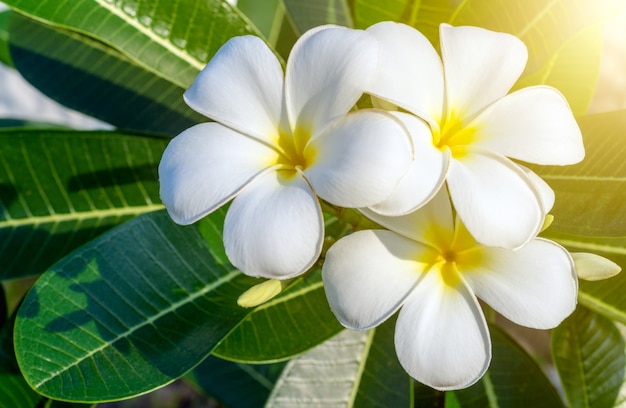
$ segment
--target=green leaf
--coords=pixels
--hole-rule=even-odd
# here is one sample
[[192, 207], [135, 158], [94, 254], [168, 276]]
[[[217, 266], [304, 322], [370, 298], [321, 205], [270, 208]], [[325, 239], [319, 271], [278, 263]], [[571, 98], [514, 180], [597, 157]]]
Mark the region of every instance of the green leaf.
[[199, 389], [217, 399], [226, 406], [233, 408], [259, 407], [263, 405], [284, 368], [286, 363], [279, 363], [259, 365], [254, 365], [231, 362], [213, 356], [209, 357], [187, 375], [186, 379], [190, 381]]
[[623, 382], [626, 369], [626, 359], [624, 342], [619, 331], [611, 321], [582, 307], [578, 307], [576, 311], [558, 327], [554, 330], [552, 338], [552, 349], [553, 359], [558, 372], [571, 408], [608, 407], [613, 406]]
[[396, 319], [392, 319], [376, 329], [365, 332], [358, 332], [346, 330], [317, 347], [289, 362], [266, 403], [267, 407], [284, 406], [306, 406], [391, 407], [412, 406], [412, 382], [397, 361], [393, 340], [393, 329]]
[[238, 9], [246, 15], [254, 24], [258, 30], [267, 40], [271, 45], [276, 45], [283, 21], [283, 17], [285, 13], [284, 5], [281, 0], [265, 0], [261, 2], [257, 0], [238, 0], [237, 5]]
[[12, 13], [9, 9], [4, 11], [0, 11], [0, 62], [8, 66], [12, 67], [13, 65], [9, 50], [9, 19]]
[[403, 23], [414, 27], [424, 34], [436, 48], [439, 48], [439, 27], [440, 23], [449, 21], [454, 11], [460, 2], [456, 1], [426, 0], [419, 1], [411, 0], [397, 0], [391, 1], [369, 0], [354, 0], [355, 27], [360, 28], [366, 28], [376, 23], [384, 21], [394, 21]]
[[[492, 344], [492, 359], [489, 369], [479, 382], [468, 388], [453, 392], [456, 398], [451, 398], [450, 405], [465, 408], [475, 407], [480, 408], [488, 407], [493, 408], [501, 407], [514, 408], [518, 407], [549, 408], [564, 407], [563, 403], [554, 387], [531, 356], [523, 349], [507, 334], [497, 326], [491, 324], [490, 329]], [[453, 404], [451, 400], [456, 400], [457, 405]], [[446, 397], [446, 406], [450, 403]]]
[[6, 322], [8, 317], [8, 313], [7, 300], [5, 291], [4, 287], [0, 284], [0, 330], [1, 330]]
[[45, 94], [64, 105], [100, 119], [119, 128], [156, 132], [173, 136], [196, 123], [208, 120], [189, 108], [184, 102], [182, 96], [184, 89], [135, 64], [114, 49], [80, 34], [54, 28], [16, 14], [12, 19], [10, 27], [12, 56], [15, 66], [28, 81]]
[[135, 62], [181, 88], [189, 87], [198, 73], [206, 63], [225, 42], [233, 36], [259, 33], [237, 9], [223, 0], [173, 0], [169, 1], [149, 0], [77, 0], [69, 2], [59, 2], [55, 0], [5, 0], [6, 4], [26, 15], [51, 24], [87, 34], [115, 48]]
[[581, 163], [569, 166], [531, 166], [556, 192], [556, 201], [552, 212], [555, 218], [549, 231], [586, 236], [623, 237], [626, 230], [626, 187], [626, 168], [623, 164], [623, 157], [626, 152], [626, 111], [617, 111], [613, 112], [583, 116], [578, 121], [583, 137], [586, 153], [586, 157]]
[[86, 132], [35, 130], [0, 130], [0, 254], [0, 280], [41, 273], [54, 262], [100, 233], [139, 214], [160, 209], [157, 169], [158, 161], [167, 141], [163, 139], [112, 132]]
[[[222, 243], [222, 229], [225, 209], [220, 209], [203, 220], [203, 229], [209, 238], [209, 246], [195, 226], [181, 227], [173, 224], [164, 211], [143, 215], [121, 225], [82, 247], [44, 273], [30, 291], [19, 310], [15, 333], [16, 354], [25, 378], [39, 392], [49, 397], [73, 401], [103, 401], [125, 398], [149, 391], [181, 376], [203, 360], [252, 310], [239, 307], [235, 301], [243, 291], [259, 281], [245, 276], [228, 263]], [[304, 327], [315, 327], [322, 324], [313, 314], [293, 330], [300, 334], [296, 344], [309, 348], [313, 346]], [[312, 309], [319, 307], [307, 295], [308, 291], [303, 290], [299, 300]], [[301, 278], [297, 284], [304, 288], [310, 284], [309, 278]], [[279, 346], [279, 350], [288, 350], [290, 346]], [[260, 337], [270, 337], [265, 333], [259, 333]], [[213, 233], [208, 235], [209, 223]]]
[[42, 396], [33, 391], [21, 375], [17, 374], [8, 374], [0, 373], [0, 408], [36, 408], [42, 399]]
[[343, 329], [328, 306], [319, 270], [311, 276], [307, 280], [307, 285], [294, 285], [278, 297], [258, 307], [237, 326], [219, 345], [213, 352], [216, 356], [234, 361], [255, 363], [280, 361], [310, 349], [313, 345], [321, 343]]
[[311, 28], [326, 24], [333, 24], [351, 27], [353, 24], [347, 0], [310, 0], [306, 1], [294, 0], [283, 0], [288, 15], [295, 28], [297, 33], [301, 34]]

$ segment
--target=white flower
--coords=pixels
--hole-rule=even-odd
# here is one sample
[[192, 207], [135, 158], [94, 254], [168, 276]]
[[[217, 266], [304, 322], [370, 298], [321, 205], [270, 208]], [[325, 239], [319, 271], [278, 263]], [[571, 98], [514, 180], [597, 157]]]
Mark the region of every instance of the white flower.
[[225, 219], [224, 242], [227, 255], [233, 264], [248, 275], [284, 279], [297, 275], [307, 270], [319, 256], [324, 236], [322, 212], [316, 196], [342, 207], [358, 207], [374, 205], [389, 196], [412, 161], [412, 143], [402, 123], [385, 111], [365, 110], [348, 113], [361, 95], [378, 63], [378, 42], [366, 31], [326, 26], [306, 32], [293, 47], [284, 78], [280, 63], [263, 41], [253, 36], [236, 37], [227, 42], [199, 75], [185, 95], [186, 102], [195, 110], [215, 121], [194, 126], [173, 139], [165, 151], [159, 167], [162, 199], [172, 219], [179, 224], [190, 224], [210, 213], [235, 197]]
[[582, 160], [584, 153], [581, 134], [565, 98], [556, 89], [546, 86], [528, 87], [506, 95], [522, 72], [527, 60], [526, 46], [516, 37], [475, 27], [440, 26], [441, 58], [425, 37], [413, 28], [402, 24], [386, 22], [371, 26], [367, 31], [376, 36], [381, 45], [381, 68], [368, 89], [369, 93], [410, 113], [397, 113], [411, 131], [415, 147], [415, 162], [395, 193], [388, 200], [370, 208], [384, 215], [410, 212], [427, 202], [446, 181], [455, 208], [472, 235], [485, 245], [515, 248], [523, 245], [534, 237], [540, 229], [547, 210], [542, 204], [542, 197], [536, 182], [538, 178], [508, 158], [539, 164], [561, 165], [572, 164]]
[[483, 375], [490, 362], [491, 346], [487, 325], [477, 297], [510, 320], [521, 325], [538, 329], [554, 328], [575, 309], [577, 295], [577, 281], [572, 258], [566, 250], [552, 241], [536, 238], [517, 250], [484, 246], [476, 242], [457, 218], [455, 223], [447, 191], [444, 187], [432, 200], [420, 210], [405, 216], [387, 217], [366, 211], [373, 220], [390, 229], [359, 231], [341, 239], [328, 250], [322, 272], [326, 294], [332, 310], [343, 325], [350, 329], [363, 330], [377, 326], [401, 308], [396, 324], [395, 345], [399, 361], [408, 373], [417, 380], [439, 390], [457, 389], [471, 385]]

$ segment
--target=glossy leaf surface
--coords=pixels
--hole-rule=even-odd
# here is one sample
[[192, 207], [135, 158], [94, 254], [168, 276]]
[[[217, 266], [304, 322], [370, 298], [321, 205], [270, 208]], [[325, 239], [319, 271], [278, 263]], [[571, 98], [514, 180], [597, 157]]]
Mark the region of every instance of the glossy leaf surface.
[[580, 306], [564, 323], [554, 330], [552, 338], [552, 350], [554, 362], [562, 382], [565, 393], [572, 408], [602, 407], [613, 407], [623, 382], [626, 369], [626, 356], [624, 352], [624, 342], [620, 333], [613, 323], [608, 319], [588, 310]]
[[0, 280], [41, 273], [55, 261], [98, 234], [139, 214], [162, 208], [158, 191], [157, 165], [167, 141], [162, 139], [111, 132], [84, 132], [37, 130], [11, 130], [0, 131], [0, 263]]
[[27, 15], [54, 25], [85, 33], [115, 48], [146, 69], [151, 70], [165, 79], [183, 88], [189, 87], [197, 74], [223, 43], [234, 35], [257, 34], [257, 32], [235, 7], [222, 0], [174, 0], [170, 1], [150, 0], [78, 0], [70, 2], [59, 2], [55, 0], [7, 0], [6, 4]]
[[9, 51], [9, 19], [11, 15], [11, 11], [5, 10], [0, 12], [0, 62], [8, 66], [12, 66], [12, 62]]
[[306, 1], [294, 0], [283, 0], [287, 13], [294, 25], [297, 33], [301, 34], [311, 28], [326, 24], [332, 24], [353, 27], [352, 19], [348, 5], [348, 0], [310, 0]]

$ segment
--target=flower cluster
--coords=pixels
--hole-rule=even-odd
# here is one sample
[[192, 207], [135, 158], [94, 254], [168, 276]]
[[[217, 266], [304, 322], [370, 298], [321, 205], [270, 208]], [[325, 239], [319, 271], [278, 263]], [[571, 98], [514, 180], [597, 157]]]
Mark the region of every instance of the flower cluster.
[[[220, 49], [184, 96], [191, 107], [214, 121], [187, 129], [169, 143], [160, 165], [161, 197], [174, 222], [192, 224], [232, 199], [224, 224], [224, 245], [231, 263], [250, 276], [284, 280], [305, 273], [320, 256], [325, 234], [320, 200], [338, 207], [355, 208], [382, 228], [355, 232], [337, 241], [326, 254], [322, 275], [330, 307], [344, 327], [360, 330], [376, 327], [400, 309], [395, 335], [396, 350], [402, 366], [416, 380], [441, 390], [465, 387], [480, 379], [490, 363], [491, 348], [487, 325], [478, 298], [518, 325], [544, 329], [555, 327], [576, 308], [577, 280], [573, 257], [558, 244], [537, 237], [554, 202], [554, 193], [544, 181], [517, 161], [565, 166], [583, 160], [582, 137], [565, 98], [555, 89], [542, 85], [509, 92], [527, 64], [526, 46], [514, 36], [474, 27], [440, 26], [441, 56], [423, 35], [409, 26], [385, 21], [363, 31], [328, 25], [310, 30], [296, 42], [283, 72], [280, 62], [260, 39], [250, 36], [232, 38]], [[273, 283], [255, 292], [254, 296], [275, 295], [283, 285]], [[363, 93], [371, 96], [374, 109], [353, 109]]]

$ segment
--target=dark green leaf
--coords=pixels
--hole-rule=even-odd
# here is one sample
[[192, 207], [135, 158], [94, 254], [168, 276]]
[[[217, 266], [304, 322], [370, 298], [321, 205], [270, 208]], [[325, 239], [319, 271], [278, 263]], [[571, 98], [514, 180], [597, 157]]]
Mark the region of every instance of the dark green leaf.
[[237, 408], [260, 407], [264, 404], [285, 366], [285, 363], [279, 363], [259, 365], [253, 365], [231, 362], [212, 356], [210, 356], [185, 377], [207, 394], [212, 396], [230, 408]]
[[149, 0], [76, 0], [69, 2], [60, 2], [56, 0], [5, 0], [6, 4], [26, 15], [58, 26], [85, 33], [117, 49], [138, 64], [182, 88], [189, 87], [200, 70], [222, 45], [233, 36], [259, 33], [240, 13], [237, 9], [223, 0], [173, 0], [169, 1]]
[[287, 13], [295, 28], [297, 33], [301, 34], [311, 28], [326, 24], [333, 24], [352, 27], [353, 24], [347, 0], [310, 0], [306, 1], [292, 0], [283, 0]]
[[0, 408], [36, 408], [38, 404], [42, 399], [42, 396], [33, 391], [24, 379], [20, 374], [8, 374], [0, 373]]
[[0, 284], [0, 330], [1, 330], [6, 322], [8, 317], [8, 313], [7, 300], [4, 287]]
[[492, 360], [488, 371], [478, 383], [466, 389], [454, 391], [458, 405], [463, 408], [475, 407], [480, 408], [488, 407], [493, 408], [501, 407], [514, 408], [540, 407], [551, 408], [563, 407], [563, 403], [554, 387], [530, 355], [499, 327], [492, 325], [490, 329], [492, 344]]
[[13, 66], [9, 50], [9, 19], [12, 13], [8, 10], [0, 11], [0, 62], [8, 66]]
[[397, 360], [393, 340], [395, 318], [368, 332], [358, 332], [346, 330], [326, 342], [289, 362], [271, 394], [266, 406], [325, 406], [368, 407], [412, 407], [412, 382]]
[[554, 362], [562, 382], [565, 393], [571, 408], [608, 407], [613, 407], [623, 382], [626, 369], [626, 356], [624, 352], [624, 342], [620, 333], [613, 323], [608, 319], [590, 311], [582, 307], [578, 307], [576, 311], [562, 324], [554, 330], [552, 340], [552, 350]]
[[11, 52], [15, 66], [28, 81], [45, 94], [64, 105], [112, 124], [119, 128], [149, 131], [173, 136], [194, 124], [207, 119], [191, 110], [184, 102], [182, 96], [184, 89], [139, 66], [110, 47], [82, 35], [42, 24], [16, 14], [10, 24]]
[[270, 44], [275, 45], [278, 39], [283, 21], [283, 17], [285, 13], [283, 2], [279, 0], [266, 0], [262, 1], [254, 0], [238, 0], [237, 6], [254, 24], [258, 30], [267, 40]]
[[158, 162], [167, 142], [163, 139], [111, 132], [84, 132], [33, 130], [0, 130], [0, 233], [0, 280], [41, 273], [54, 262], [98, 234], [139, 214], [160, 209], [159, 190], [157, 171]]

